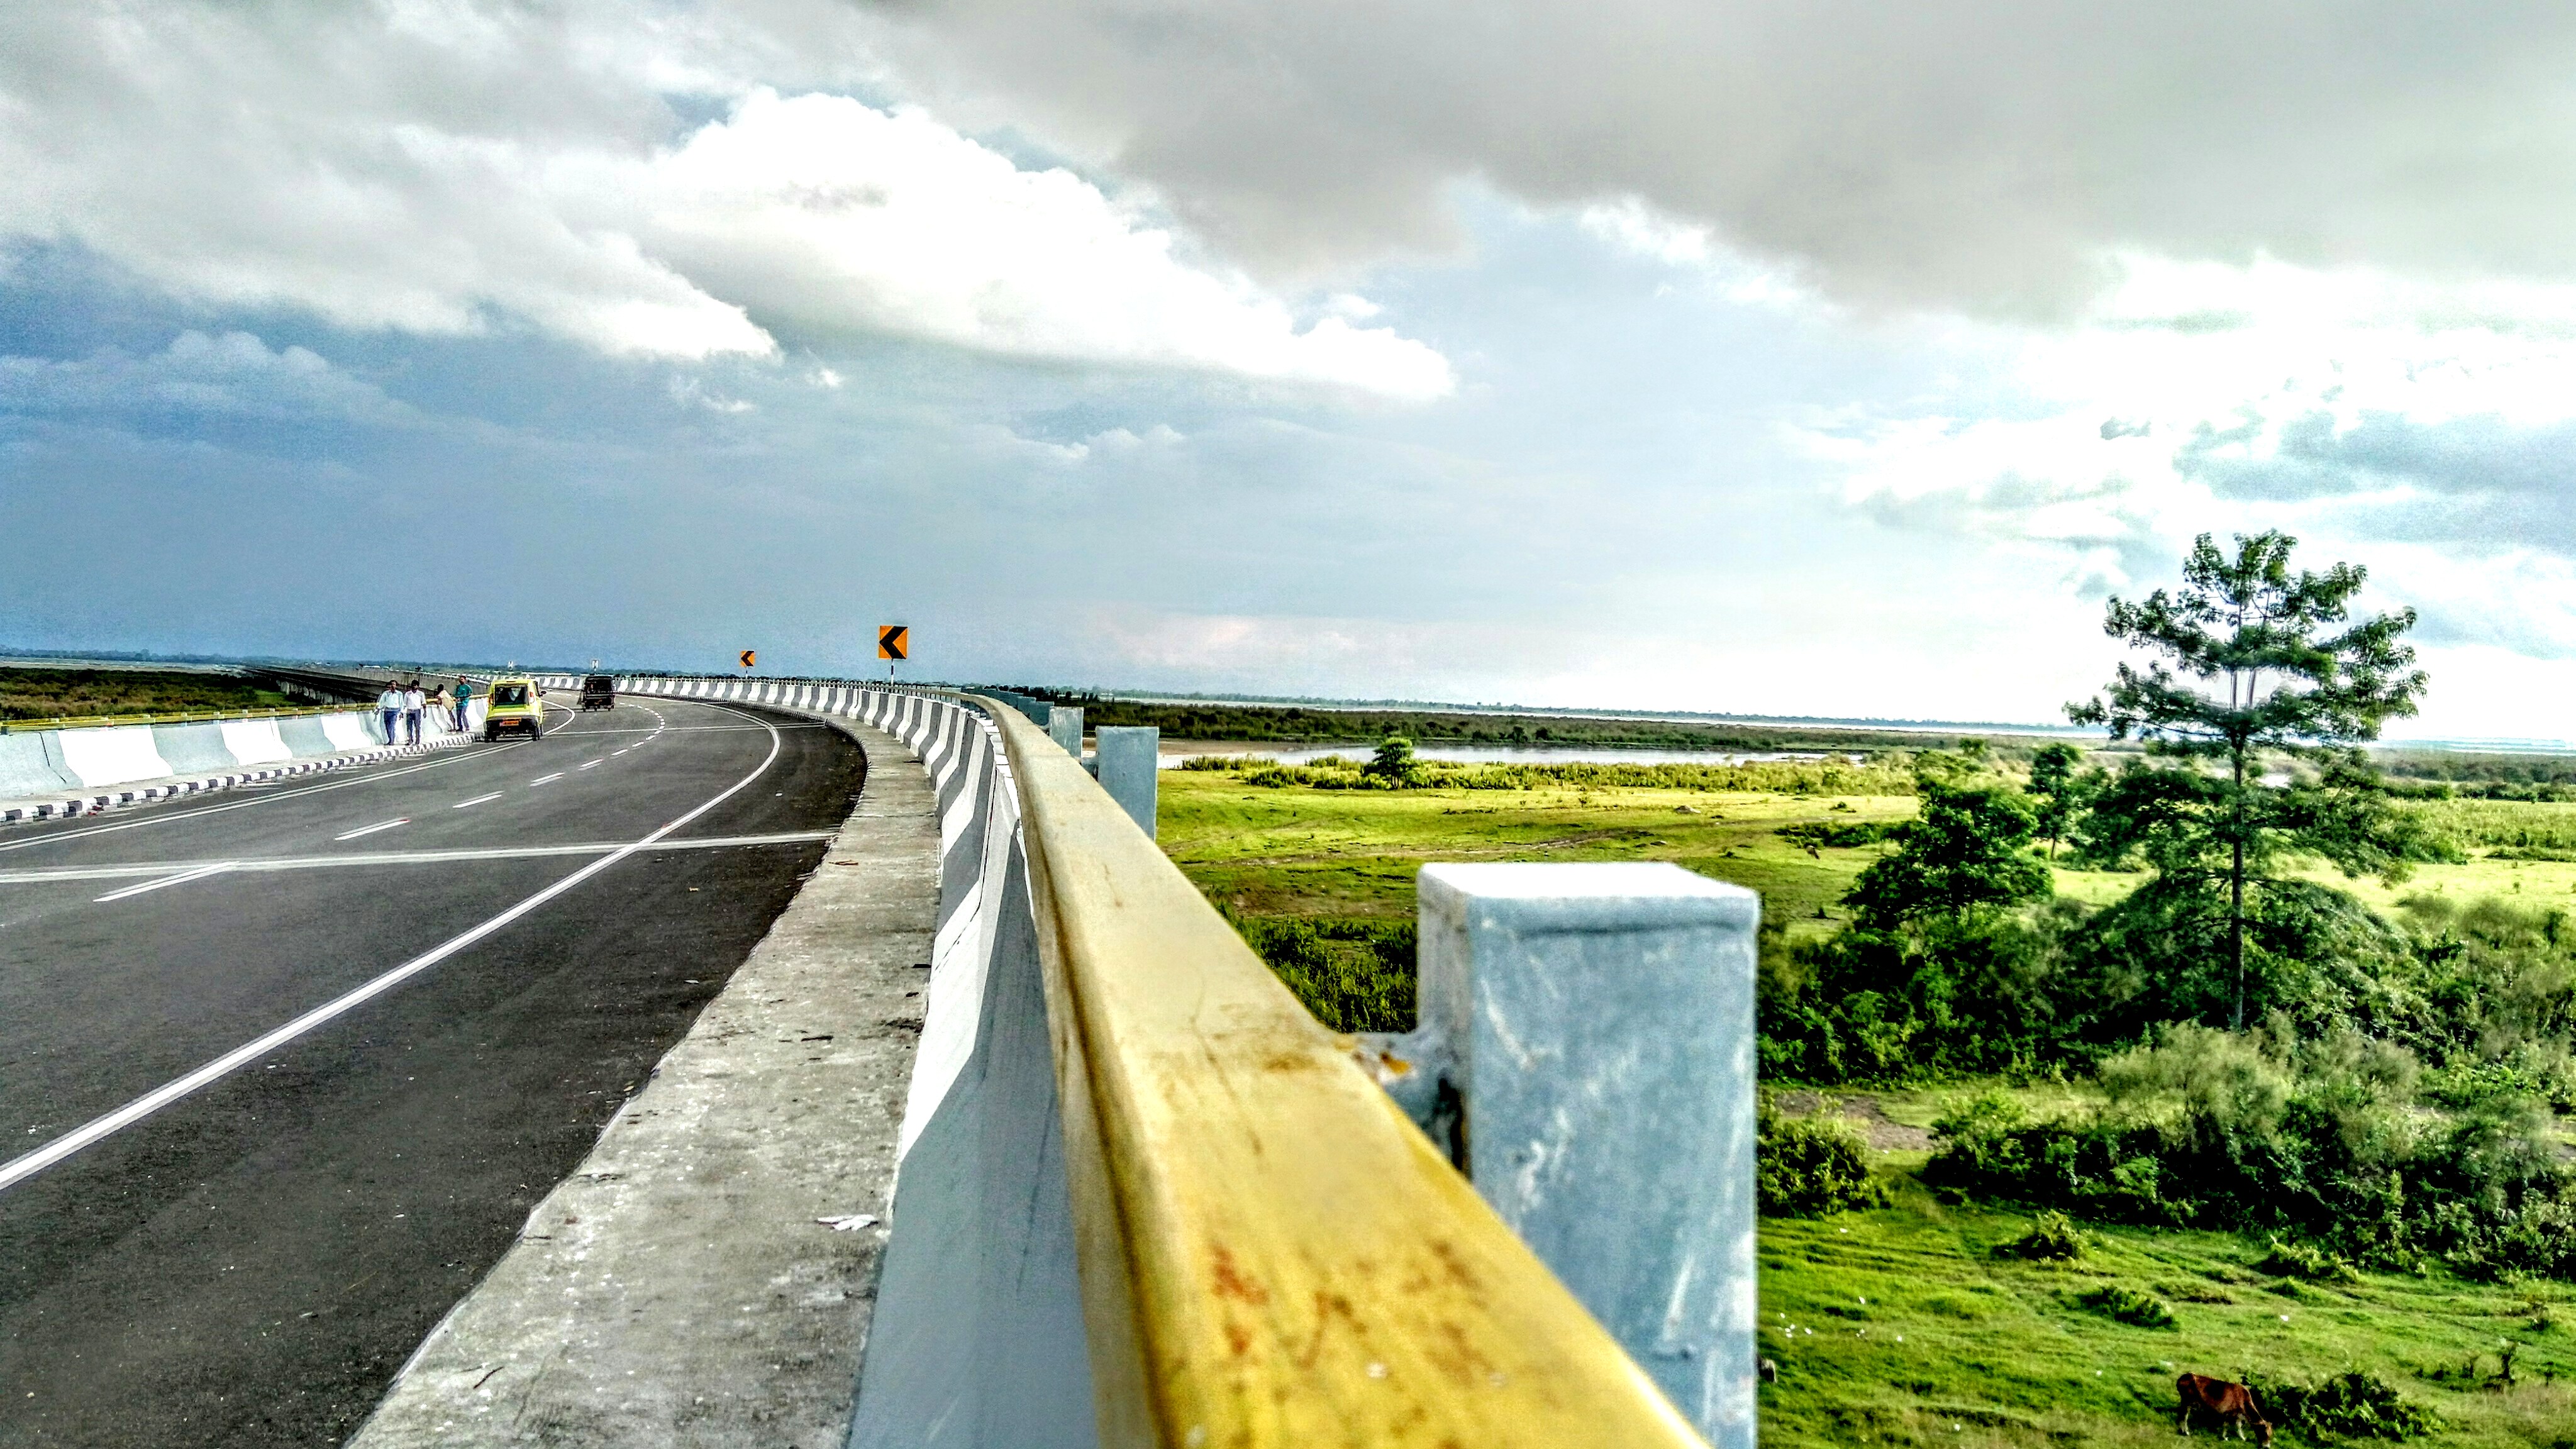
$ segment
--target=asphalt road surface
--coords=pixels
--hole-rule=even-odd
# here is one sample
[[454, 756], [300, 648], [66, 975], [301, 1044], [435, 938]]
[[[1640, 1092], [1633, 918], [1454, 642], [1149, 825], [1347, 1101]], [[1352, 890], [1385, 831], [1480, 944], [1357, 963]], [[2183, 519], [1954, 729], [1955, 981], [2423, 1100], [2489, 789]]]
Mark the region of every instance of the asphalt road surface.
[[862, 784], [864, 760], [843, 735], [813, 724], [726, 706], [644, 699], [592, 714], [558, 712], [542, 741], [468, 746], [368, 768], [68, 822], [0, 829], [0, 1445], [336, 1445], [363, 1419], [418, 1342], [506, 1249], [533, 1204], [570, 1170], [795, 894]]

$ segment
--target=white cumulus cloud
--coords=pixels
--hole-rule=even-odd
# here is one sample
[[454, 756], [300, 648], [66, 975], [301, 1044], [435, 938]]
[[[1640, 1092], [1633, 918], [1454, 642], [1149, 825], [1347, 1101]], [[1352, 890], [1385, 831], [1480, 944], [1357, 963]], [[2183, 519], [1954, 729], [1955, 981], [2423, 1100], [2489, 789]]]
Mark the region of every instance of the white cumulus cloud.
[[[0, 240], [75, 242], [179, 294], [219, 305], [305, 307], [343, 326], [454, 334], [527, 326], [609, 353], [681, 358], [779, 354], [777, 335], [893, 334], [1016, 356], [1215, 372], [1422, 400], [1451, 390], [1450, 366], [1434, 349], [1324, 303], [1315, 317], [1221, 265], [1196, 260], [1155, 215], [1062, 168], [1026, 168], [917, 108], [879, 109], [846, 93], [872, 71], [846, 20], [826, 5], [612, 7], [391, 0], [346, 7], [287, 3], [130, 5], [70, 0], [12, 10], [0, 27]], [[840, 55], [836, 68], [798, 57]]]

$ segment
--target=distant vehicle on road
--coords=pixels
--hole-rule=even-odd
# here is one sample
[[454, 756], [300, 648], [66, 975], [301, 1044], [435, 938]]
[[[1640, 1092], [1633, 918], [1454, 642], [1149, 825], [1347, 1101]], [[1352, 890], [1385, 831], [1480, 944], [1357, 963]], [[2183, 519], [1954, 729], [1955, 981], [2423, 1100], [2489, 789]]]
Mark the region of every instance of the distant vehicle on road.
[[613, 708], [615, 701], [614, 677], [594, 674], [585, 677], [581, 688], [580, 707], [583, 711]]
[[541, 738], [544, 726], [544, 708], [540, 692], [533, 680], [523, 677], [506, 677], [494, 681], [487, 697], [484, 737], [487, 742], [497, 740], [504, 732], [521, 732], [531, 739]]

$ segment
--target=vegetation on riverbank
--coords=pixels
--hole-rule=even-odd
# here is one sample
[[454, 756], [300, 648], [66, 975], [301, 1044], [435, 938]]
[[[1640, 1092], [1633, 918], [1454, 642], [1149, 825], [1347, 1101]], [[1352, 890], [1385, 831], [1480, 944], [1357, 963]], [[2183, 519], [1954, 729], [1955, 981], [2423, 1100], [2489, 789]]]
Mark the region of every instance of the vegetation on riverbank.
[[172, 670], [0, 667], [0, 720], [28, 720], [287, 707], [293, 702], [282, 693], [257, 687], [252, 681], [224, 674]]
[[[1154, 726], [1168, 739], [1332, 744], [1376, 741], [1395, 734], [1423, 743], [1476, 745], [1685, 749], [1723, 752], [1848, 751], [1955, 748], [1977, 732], [1946, 729], [1925, 730], [1840, 723], [1697, 721], [1582, 714], [1457, 711], [1426, 708], [1364, 708], [1144, 700], [1035, 686], [1018, 686], [1018, 692], [1084, 709], [1086, 726]], [[2007, 733], [1996, 743], [1999, 749], [2018, 751], [2037, 741]]]

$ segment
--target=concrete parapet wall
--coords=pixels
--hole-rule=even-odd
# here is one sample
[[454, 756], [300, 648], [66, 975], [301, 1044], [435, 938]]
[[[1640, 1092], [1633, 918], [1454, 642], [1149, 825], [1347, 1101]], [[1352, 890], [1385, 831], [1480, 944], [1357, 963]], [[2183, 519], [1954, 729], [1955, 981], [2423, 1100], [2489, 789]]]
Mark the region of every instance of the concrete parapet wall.
[[18, 798], [50, 794], [79, 787], [80, 782], [66, 773], [58, 750], [51, 745], [52, 732], [0, 735], [0, 798]]
[[532, 1211], [519, 1241], [412, 1357], [352, 1449], [461, 1449], [524, 1444], [838, 1449], [845, 1436], [891, 1212], [897, 1145], [939, 903], [938, 787], [903, 744], [845, 718], [833, 721], [866, 749], [871, 764], [859, 800], [811, 879], [581, 1166]]
[[[153, 771], [154, 777], [223, 769], [249, 762], [233, 750], [233, 733], [237, 726], [253, 723], [268, 723], [273, 735], [274, 721], [217, 723], [213, 728], [188, 724], [154, 725], [149, 728], [160, 769]], [[102, 781], [98, 783], [126, 783], [122, 781]]]
[[140, 725], [66, 730], [56, 732], [63, 759], [82, 787], [105, 787], [175, 775], [177, 771], [159, 755], [154, 727]]
[[[265, 719], [39, 730], [0, 735], [0, 822], [53, 818], [359, 762], [404, 748], [387, 741], [376, 711], [354, 709], [327, 714]], [[448, 728], [448, 712], [432, 708], [424, 719], [423, 748], [462, 744], [474, 734]], [[469, 726], [479, 728], [481, 700], [469, 712]]]
[[221, 747], [230, 754], [233, 763], [248, 765], [271, 763], [297, 757], [285, 738], [277, 720], [225, 722], [221, 727]]
[[852, 1449], [907, 1449], [930, 1442], [1035, 1449], [1087, 1449], [1099, 1442], [1056, 1085], [1017, 797], [995, 727], [978, 709], [953, 699], [847, 683], [625, 678], [618, 687], [634, 695], [733, 700], [856, 720], [904, 742], [928, 778], [938, 832], [938, 897], [919, 1053], [910, 1073], [896, 1149], [902, 1189], [889, 1203], [892, 1223], [846, 1436]]

